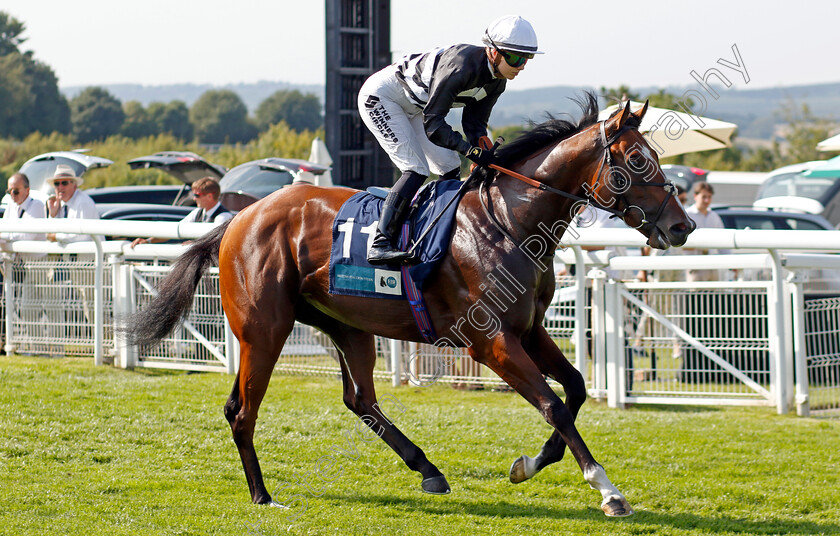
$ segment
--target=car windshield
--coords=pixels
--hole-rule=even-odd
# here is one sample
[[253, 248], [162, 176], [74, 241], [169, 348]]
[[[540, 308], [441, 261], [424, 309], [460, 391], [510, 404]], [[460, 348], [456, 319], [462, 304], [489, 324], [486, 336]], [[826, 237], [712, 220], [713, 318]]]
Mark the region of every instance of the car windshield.
[[243, 192], [259, 199], [270, 194], [284, 186], [292, 183], [293, 177], [289, 172], [266, 168], [256, 165], [246, 165], [232, 170], [224, 176], [220, 182], [221, 192]]
[[757, 195], [757, 199], [780, 196], [790, 196], [807, 197], [822, 202], [822, 197], [840, 178], [840, 177], [806, 177], [799, 173], [784, 173], [769, 179], [762, 187]]

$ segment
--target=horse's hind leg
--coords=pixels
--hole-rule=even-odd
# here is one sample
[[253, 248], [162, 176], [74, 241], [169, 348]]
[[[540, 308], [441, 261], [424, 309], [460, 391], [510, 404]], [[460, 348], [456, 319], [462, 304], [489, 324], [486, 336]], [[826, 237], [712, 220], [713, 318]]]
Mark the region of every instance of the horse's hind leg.
[[[252, 337], [240, 338], [240, 367], [230, 396], [224, 407], [224, 413], [231, 427], [233, 438], [239, 452], [253, 502], [259, 504], [272, 503], [271, 497], [265, 486], [253, 441], [254, 430], [259, 408], [266, 391], [274, 366], [286, 339], [291, 330], [291, 326], [285, 326], [274, 331], [262, 332]], [[257, 344], [248, 341], [253, 339], [260, 340]]]
[[[373, 380], [373, 371], [376, 358], [374, 336], [346, 326], [322, 326], [339, 350], [344, 390], [344, 403], [352, 411], [392, 449], [396, 452], [409, 468], [420, 473], [423, 479], [421, 485], [423, 491], [434, 494], [445, 494], [451, 491], [446, 479], [436, 466], [427, 459], [425, 453], [403, 434], [388, 417], [388, 412], [380, 407], [376, 397]], [[397, 400], [396, 405], [401, 406]]]
[[[542, 328], [536, 328], [526, 342], [525, 350], [543, 374], [561, 383], [566, 394], [565, 404], [575, 421], [580, 408], [586, 399], [586, 389], [584, 379], [578, 370], [572, 365], [550, 337], [548, 333]], [[533, 458], [523, 455], [513, 462], [510, 471], [510, 479], [512, 483], [519, 483], [531, 478], [547, 466], [562, 460], [566, 449], [566, 444], [558, 431], [554, 430], [537, 456]]]

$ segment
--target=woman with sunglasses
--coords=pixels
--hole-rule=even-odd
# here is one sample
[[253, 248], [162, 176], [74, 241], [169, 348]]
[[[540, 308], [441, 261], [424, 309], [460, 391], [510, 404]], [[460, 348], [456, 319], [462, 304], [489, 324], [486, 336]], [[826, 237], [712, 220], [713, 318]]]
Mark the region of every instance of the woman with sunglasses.
[[[402, 263], [411, 261], [407, 254], [396, 249], [395, 240], [404, 221], [414, 195], [432, 171], [443, 179], [460, 179], [460, 153], [482, 167], [494, 163], [487, 127], [492, 108], [504, 90], [508, 80], [513, 80], [524, 68], [528, 60], [539, 54], [536, 35], [530, 23], [518, 16], [504, 16], [489, 24], [482, 40], [485, 47], [461, 44], [410, 55], [372, 75], [362, 86], [357, 100], [362, 119], [402, 174], [385, 200], [375, 238], [367, 256], [370, 264]], [[445, 121], [450, 109], [463, 106], [462, 125], [466, 140]]]

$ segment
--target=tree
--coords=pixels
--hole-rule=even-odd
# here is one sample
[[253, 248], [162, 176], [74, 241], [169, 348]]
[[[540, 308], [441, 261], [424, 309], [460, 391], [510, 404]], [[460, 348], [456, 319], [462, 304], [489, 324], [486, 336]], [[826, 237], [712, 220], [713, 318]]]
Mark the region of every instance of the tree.
[[626, 99], [635, 101], [639, 101], [640, 99], [639, 93], [631, 91], [629, 86], [623, 84], [615, 88], [608, 88], [605, 86], [600, 87], [600, 95], [606, 100], [608, 105], [614, 104]]
[[37, 131], [46, 134], [51, 132], [70, 133], [72, 129], [70, 106], [64, 95], [59, 91], [57, 78], [50, 67], [36, 60], [29, 58], [26, 63], [27, 81], [29, 85], [29, 92], [34, 96], [34, 103], [31, 109], [24, 114], [29, 118], [29, 122], [27, 134]]
[[27, 40], [21, 36], [25, 29], [24, 24], [5, 12], [0, 12], [0, 136], [11, 136], [19, 139], [33, 132], [49, 133], [55, 131], [65, 133], [70, 131], [70, 115], [67, 101], [59, 91], [56, 77], [49, 67], [33, 58], [32, 52], [22, 52], [19, 47]]
[[71, 117], [73, 128], [73, 132], [80, 144], [103, 139], [111, 135], [119, 133], [125, 119], [125, 115], [120, 102], [106, 90], [100, 87], [88, 87], [70, 101]]
[[309, 93], [304, 95], [299, 90], [279, 90], [261, 102], [255, 112], [255, 121], [260, 130], [265, 130], [270, 126], [285, 121], [289, 127], [299, 132], [306, 130], [312, 131], [322, 126], [321, 105], [320, 101], [316, 95]]
[[231, 90], [208, 90], [197, 99], [190, 109], [189, 116], [199, 142], [206, 143], [233, 143], [246, 142], [256, 137], [256, 127], [248, 122], [247, 115], [247, 109], [241, 98]]
[[673, 110], [681, 112], [685, 112], [686, 108], [691, 109], [694, 105], [694, 101], [689, 97], [683, 99], [681, 97], [668, 92], [661, 88], [657, 93], [650, 93], [640, 101], [648, 100], [651, 106]]
[[189, 110], [184, 101], [174, 100], [168, 103], [156, 102], [152, 102], [147, 109], [150, 119], [154, 121], [156, 126], [157, 132], [171, 135], [185, 141], [192, 140], [194, 136], [194, 126], [190, 123]]
[[4, 56], [15, 52], [19, 52], [19, 46], [27, 40], [20, 35], [25, 31], [25, 25], [7, 13], [0, 11], [0, 56]]
[[780, 113], [786, 124], [784, 137], [787, 142], [784, 152], [777, 146], [775, 151], [777, 158], [785, 164], [789, 164], [823, 159], [826, 155], [816, 149], [817, 144], [824, 139], [830, 137], [834, 124], [829, 120], [815, 117], [807, 104], [798, 105], [791, 99], [781, 107]]
[[123, 110], [125, 114], [125, 119], [120, 130], [121, 134], [129, 138], [137, 139], [158, 134], [157, 126], [154, 120], [150, 116], [148, 112], [139, 101], [128, 101], [123, 106]]
[[0, 57], [0, 136], [7, 137], [22, 138], [27, 132], [27, 126], [23, 124], [21, 110], [31, 110], [34, 103], [34, 99], [27, 86], [25, 79], [25, 65], [19, 52]]

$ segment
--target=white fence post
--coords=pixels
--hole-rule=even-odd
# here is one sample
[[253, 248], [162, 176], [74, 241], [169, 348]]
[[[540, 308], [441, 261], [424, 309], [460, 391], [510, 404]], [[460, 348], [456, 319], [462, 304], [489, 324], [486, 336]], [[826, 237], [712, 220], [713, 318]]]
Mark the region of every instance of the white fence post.
[[94, 365], [98, 366], [103, 364], [104, 321], [104, 316], [103, 312], [104, 304], [103, 274], [104, 268], [104, 256], [102, 244], [102, 239], [96, 235], [90, 235], [95, 245], [94, 290]]
[[795, 384], [795, 399], [797, 414], [804, 417], [810, 416], [809, 388], [805, 331], [805, 321], [803, 283], [802, 276], [797, 273], [790, 283], [792, 310], [792, 340], [796, 379]]
[[[591, 316], [591, 325], [590, 338], [593, 358], [592, 375], [592, 390], [591, 397], [602, 399], [606, 396], [607, 383], [606, 378], [607, 373], [606, 354], [605, 304], [604, 289], [606, 274], [603, 270], [594, 269], [589, 272], [588, 276], [592, 281]], [[584, 331], [584, 346], [586, 346], [585, 326], [578, 325], [576, 329]], [[585, 307], [585, 303], [577, 305]]]
[[14, 325], [13, 319], [14, 315], [13, 263], [14, 255], [7, 253], [2, 253], [2, 259], [3, 271], [4, 275], [3, 284], [5, 307], [5, 330], [6, 332], [4, 344], [4, 349], [7, 355], [13, 354], [16, 348], [13, 341]]
[[232, 332], [227, 316], [223, 312], [224, 321], [225, 343], [225, 350], [227, 373], [230, 374], [236, 374], [239, 368], [239, 355], [240, 349], [239, 342]]
[[122, 368], [132, 368], [137, 365], [138, 349], [135, 345], [129, 345], [119, 331], [129, 315], [134, 313], [136, 308], [135, 297], [135, 289], [132, 266], [123, 262], [123, 258], [118, 256], [112, 256], [111, 261], [113, 265], [113, 288], [114, 330], [114, 341], [117, 364]]
[[623, 390], [625, 382], [621, 379], [625, 370], [623, 341], [622, 336], [622, 330], [623, 317], [621, 305], [622, 300], [619, 291], [619, 283], [609, 278], [605, 285], [605, 327], [606, 349], [607, 378], [606, 382], [608, 407], [624, 409], [624, 401], [626, 394]]
[[575, 366], [585, 377], [587, 373], [586, 360], [587, 356], [586, 337], [586, 331], [589, 326], [589, 320], [586, 314], [586, 280], [585, 262], [582, 248], [574, 245], [573, 249], [575, 256], [576, 303], [575, 308], [575, 324], [578, 328], [574, 331], [575, 357]]
[[389, 339], [390, 354], [392, 374], [392, 386], [397, 387], [401, 386], [402, 373], [401, 368], [400, 342], [394, 339]]
[[769, 252], [773, 261], [771, 268], [772, 278], [772, 283], [768, 297], [768, 317], [770, 340], [770, 357], [771, 385], [777, 411], [781, 415], [789, 411], [792, 394], [792, 375], [788, 373], [789, 367], [785, 349], [784, 298], [784, 271], [778, 251], [770, 248]]

